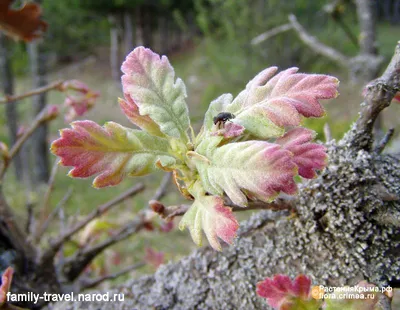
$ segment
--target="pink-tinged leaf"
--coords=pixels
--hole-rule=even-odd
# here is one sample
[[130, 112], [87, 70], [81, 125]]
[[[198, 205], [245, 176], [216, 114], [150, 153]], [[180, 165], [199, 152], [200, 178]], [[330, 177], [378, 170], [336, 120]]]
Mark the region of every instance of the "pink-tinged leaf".
[[163, 221], [163, 222], [160, 226], [160, 228], [159, 228], [161, 232], [163, 232], [167, 233], [173, 230], [174, 228], [174, 222], [172, 221], [167, 222]]
[[66, 98], [64, 102], [64, 106], [68, 108], [65, 115], [65, 121], [70, 122], [75, 119], [75, 118], [84, 114], [94, 106], [95, 102], [99, 96], [99, 93], [90, 89], [86, 84], [78, 80], [69, 80], [61, 84], [60, 90], [67, 93]]
[[145, 261], [156, 269], [161, 265], [164, 263], [165, 258], [165, 254], [162, 252], [158, 252], [153, 249], [154, 248], [148, 247], [144, 250], [146, 251], [145, 257]]
[[7, 293], [10, 291], [12, 279], [14, 271], [12, 267], [8, 267], [4, 272], [1, 278], [0, 295], [0, 307], [3, 305], [7, 302]]
[[229, 244], [232, 244], [237, 232], [239, 225], [230, 208], [225, 206], [222, 198], [215, 196], [206, 196], [203, 189], [196, 183], [197, 190], [192, 190], [191, 194], [195, 197], [195, 201], [183, 217], [179, 225], [179, 229], [183, 230], [187, 227], [189, 230], [193, 240], [199, 247], [202, 243], [202, 230], [203, 230], [211, 246], [215, 249], [219, 251], [221, 250], [221, 245], [218, 238]]
[[186, 89], [183, 81], [179, 78], [175, 80], [175, 73], [166, 56], [161, 57], [149, 49], [142, 47], [136, 47], [128, 56], [122, 65], [121, 69], [124, 74], [122, 77], [122, 84], [125, 97], [128, 101], [134, 101], [138, 107], [140, 115], [148, 115], [155, 123], [159, 125], [161, 132], [169, 136], [177, 138], [185, 142], [189, 140], [187, 132], [190, 126], [190, 122], [187, 105], [185, 101], [186, 95]]
[[327, 165], [327, 159], [326, 148], [322, 145], [314, 143], [310, 143], [315, 137], [315, 132], [305, 128], [299, 127], [289, 131], [282, 137], [277, 139], [276, 143], [281, 145], [293, 154], [293, 161], [298, 167], [298, 172], [300, 176], [310, 179], [316, 177], [316, 173], [315, 170], [322, 170]]
[[227, 139], [237, 137], [243, 134], [243, 133], [245, 129], [243, 126], [231, 122], [224, 124], [224, 128], [212, 133], [212, 135], [217, 136], [222, 136]]
[[281, 192], [289, 194], [295, 194], [297, 190], [296, 184], [293, 178], [297, 173], [297, 165], [293, 162], [291, 152], [284, 149], [279, 145], [261, 141], [252, 141], [231, 143], [218, 147], [215, 141], [210, 137], [202, 142], [195, 150], [201, 156], [191, 156], [199, 172], [200, 178], [204, 188], [208, 192], [214, 195], [222, 196], [224, 191], [234, 204], [241, 206], [247, 206], [247, 200], [246, 195], [250, 195], [266, 202], [270, 202]]
[[164, 167], [172, 166], [175, 162], [175, 158], [169, 154], [169, 144], [167, 140], [158, 137], [152, 136], [145, 132], [126, 128], [118, 124], [111, 122], [107, 123], [102, 127], [91, 121], [78, 121], [71, 124], [72, 129], [65, 129], [61, 130], [61, 138], [53, 142], [51, 149], [53, 153], [61, 158], [60, 163], [65, 166], [70, 166], [74, 167], [69, 173], [70, 176], [84, 178], [97, 175], [93, 182], [93, 186], [98, 188], [108, 186], [112, 186], [120, 183], [125, 176], [139, 176], [155, 171], [156, 167], [155, 163], [159, 160]]
[[140, 128], [146, 131], [152, 135], [163, 137], [165, 136], [160, 130], [159, 126], [148, 116], [144, 116], [140, 115], [138, 107], [132, 99], [128, 95], [126, 100], [119, 98], [119, 103], [122, 110], [129, 120], [134, 124]]
[[311, 279], [304, 275], [298, 275], [293, 281], [287, 276], [279, 274], [271, 278], [266, 278], [264, 281], [257, 283], [257, 294], [262, 297], [267, 299], [269, 305], [276, 309], [283, 310], [310, 309], [308, 310], [319, 309], [319, 303], [315, 300], [310, 298]]
[[275, 66], [261, 72], [252, 80], [247, 84], [245, 89], [230, 103], [232, 97], [228, 95], [222, 96], [210, 108], [206, 115], [205, 126], [208, 130], [211, 116], [221, 112], [228, 112], [232, 113], [236, 116], [234, 122], [245, 127], [246, 131], [256, 137], [264, 139], [282, 136], [284, 126], [296, 126], [300, 125], [301, 115], [308, 117], [320, 117], [324, 115], [324, 110], [319, 101], [322, 99], [328, 99], [336, 97], [338, 93], [337, 89], [339, 81], [333, 77], [325, 75], [297, 73], [298, 68], [291, 68], [281, 72], [274, 76], [277, 70]]

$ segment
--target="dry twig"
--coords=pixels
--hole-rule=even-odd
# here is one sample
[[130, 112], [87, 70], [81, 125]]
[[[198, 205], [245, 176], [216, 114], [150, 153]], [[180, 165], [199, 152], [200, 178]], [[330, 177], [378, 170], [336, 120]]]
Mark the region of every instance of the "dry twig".
[[10, 103], [27, 98], [33, 96], [50, 91], [50, 90], [59, 89], [62, 84], [65, 81], [57, 81], [50, 84], [32, 90], [20, 95], [8, 96], [3, 97], [5, 98], [0, 98], [0, 104], [5, 104]]
[[82, 279], [80, 285], [80, 290], [84, 290], [87, 289], [92, 288], [102, 283], [102, 282], [115, 279], [125, 274], [134, 270], [136, 270], [146, 265], [144, 262], [139, 262], [141, 263], [134, 264], [126, 267], [117, 272], [99, 277], [94, 279]]
[[11, 161], [16, 155], [26, 141], [35, 131], [42, 123], [49, 121], [48, 110], [46, 106], [40, 113], [36, 116], [31, 125], [24, 133], [15, 143], [12, 147], [9, 152], [8, 160], [7, 161], [3, 161], [3, 165], [0, 169], [0, 181], [2, 180], [7, 169], [8, 168]]
[[35, 242], [35, 243], [39, 243], [41, 239], [41, 238], [47, 229], [50, 223], [54, 218], [54, 216], [58, 213], [60, 208], [62, 208], [72, 195], [73, 189], [71, 186], [68, 190], [62, 199], [56, 206], [48, 216], [33, 238]]
[[253, 45], [257, 45], [271, 38], [272, 37], [277, 35], [288, 31], [294, 28], [293, 27], [290, 23], [286, 23], [288, 24], [284, 24], [271, 29], [259, 35], [251, 40], [251, 44]]
[[145, 216], [145, 210], [142, 210], [134, 219], [126, 224], [118, 230], [111, 236], [104, 240], [94, 245], [85, 247], [79, 250], [73, 255], [65, 260], [65, 263], [63, 267], [63, 271], [66, 277], [69, 281], [73, 281], [77, 278], [90, 262], [104, 250], [109, 247], [127, 238], [141, 230], [144, 226], [146, 221]]
[[380, 113], [391, 104], [392, 99], [400, 89], [400, 40], [396, 46], [394, 54], [388, 66], [382, 76], [369, 83], [366, 87], [365, 101], [362, 105], [360, 116], [355, 125], [355, 135], [353, 139], [354, 144], [361, 149], [369, 151], [372, 149], [373, 141], [373, 131], [374, 123]]
[[41, 259], [41, 263], [45, 264], [52, 260], [54, 256], [58, 251], [63, 244], [73, 235], [85, 227], [89, 222], [98, 217], [99, 217], [121, 202], [139, 193], [144, 190], [144, 185], [140, 183], [115, 198], [104, 204], [99, 206], [82, 220], [76, 224], [72, 227], [63, 232], [56, 240], [50, 242], [50, 247], [44, 253]]
[[170, 173], [165, 174], [160, 184], [151, 200], [160, 200], [166, 195], [168, 186], [171, 180], [172, 174], [172, 172], [168, 172]]
[[340, 64], [345, 67], [348, 67], [350, 59], [346, 56], [340, 52], [333, 48], [326, 45], [321, 42], [315, 37], [310, 35], [298, 21], [294, 14], [289, 15], [289, 20], [293, 28], [297, 33], [300, 39], [308, 46], [313, 50], [318, 53]]

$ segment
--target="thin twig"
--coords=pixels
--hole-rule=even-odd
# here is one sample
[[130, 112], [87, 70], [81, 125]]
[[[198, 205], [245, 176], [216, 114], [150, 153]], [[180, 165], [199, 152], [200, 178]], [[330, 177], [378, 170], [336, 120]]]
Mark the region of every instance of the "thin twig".
[[352, 145], [357, 148], [369, 151], [372, 149], [373, 141], [373, 131], [374, 123], [380, 113], [391, 104], [392, 100], [398, 91], [400, 91], [400, 40], [396, 46], [394, 54], [388, 66], [382, 76], [372, 81], [366, 86], [365, 95], [365, 99], [360, 112], [360, 116], [357, 121], [353, 130], [355, 134], [352, 138]]
[[298, 21], [294, 14], [289, 15], [289, 20], [293, 28], [298, 34], [299, 38], [314, 51], [326, 57], [335, 61], [341, 65], [347, 68], [349, 64], [349, 58], [337, 50], [322, 43], [315, 37], [309, 34], [304, 28]]
[[325, 141], [328, 142], [332, 140], [332, 135], [330, 127], [328, 123], [325, 123], [323, 129], [324, 134], [325, 138]]
[[165, 174], [160, 184], [151, 200], [160, 200], [165, 196], [167, 192], [166, 191], [171, 180], [172, 174], [172, 172], [168, 172], [170, 173]]
[[19, 151], [25, 142], [35, 131], [41, 124], [49, 120], [47, 113], [48, 110], [46, 106], [40, 113], [36, 116], [31, 125], [24, 133], [15, 143], [12, 147], [9, 152], [9, 156], [7, 161], [3, 161], [3, 165], [0, 169], [0, 180], [2, 180], [6, 171], [9, 166], [10, 163]]
[[381, 140], [376, 146], [374, 150], [375, 153], [377, 154], [381, 154], [393, 136], [394, 134], [394, 128], [390, 128], [385, 135]]
[[140, 183], [130, 189], [104, 204], [99, 206], [82, 220], [72, 227], [68, 229], [61, 235], [55, 240], [50, 242], [50, 247], [44, 253], [41, 259], [42, 263], [46, 264], [50, 260], [52, 260], [54, 256], [58, 251], [62, 245], [66, 241], [73, 235], [85, 227], [89, 222], [98, 217], [99, 217], [111, 209], [112, 207], [117, 205], [123, 201], [139, 193], [144, 190], [144, 185]]
[[252, 210], [264, 210], [281, 211], [286, 210], [290, 211], [294, 211], [294, 205], [293, 201], [284, 199], [276, 199], [276, 200], [270, 203], [266, 203], [261, 201], [255, 201], [249, 202], [249, 205], [245, 208], [237, 206], [226, 201], [225, 204], [227, 206], [231, 206], [233, 212], [238, 212]]
[[32, 193], [28, 189], [27, 194], [27, 200], [26, 204], [27, 218], [25, 229], [26, 233], [29, 235], [31, 234], [34, 229], [33, 227], [35, 226], [35, 219], [33, 210], [34, 208], [34, 204], [31, 197]]
[[[65, 214], [63, 206], [58, 209], [59, 220], [60, 222], [59, 231], [60, 229], [60, 235], [64, 234], [65, 230]], [[59, 266], [63, 264], [65, 259], [63, 251], [62, 251], [64, 243], [60, 246], [60, 252], [58, 264]]]
[[[283, 199], [278, 199], [274, 202], [268, 203], [257, 201], [250, 202], [247, 207], [240, 207], [234, 204], [227, 198], [223, 201], [225, 206], [231, 207], [233, 212], [239, 212], [253, 210], [267, 210], [280, 211], [285, 210], [294, 211], [293, 202]], [[161, 216], [164, 220], [171, 221], [175, 217], [184, 215], [191, 206], [186, 204], [170, 206], [165, 206], [158, 201], [151, 201], [150, 206], [154, 212]]]
[[51, 194], [54, 189], [55, 176], [56, 176], [58, 169], [59, 165], [58, 164], [59, 159], [57, 158], [54, 162], [51, 172], [49, 180], [47, 185], [47, 189], [44, 198], [43, 202], [43, 206], [41, 210], [41, 219], [40, 224], [42, 224], [45, 220], [46, 216], [48, 215], [49, 205]]
[[272, 37], [277, 35], [288, 31], [294, 28], [293, 27], [290, 23], [286, 23], [288, 24], [284, 24], [271, 29], [259, 35], [251, 40], [251, 44], [253, 45], [257, 45], [271, 38]]
[[73, 255], [65, 260], [63, 271], [68, 281], [72, 281], [76, 279], [91, 261], [97, 256], [104, 250], [109, 247], [121, 241], [126, 239], [139, 231], [145, 227], [146, 219], [146, 210], [141, 210], [136, 216], [133, 220], [127, 223], [111, 236], [104, 240], [94, 245], [90, 246], [80, 249]]
[[83, 290], [95, 287], [96, 286], [105, 281], [112, 280], [117, 278], [125, 274], [134, 270], [136, 270], [146, 265], [144, 262], [139, 262], [141, 263], [134, 264], [130, 266], [124, 268], [117, 272], [99, 277], [94, 279], [89, 279], [82, 280], [80, 286], [80, 290]]
[[63, 207], [72, 195], [73, 189], [71, 186], [68, 190], [62, 199], [51, 212], [45, 220], [44, 222], [33, 239], [37, 243], [39, 243], [41, 238], [47, 229], [49, 225], [54, 218], [55, 215], [58, 214], [59, 209]]
[[359, 45], [357, 36], [353, 33], [351, 29], [345, 22], [339, 9], [340, 5], [342, 5], [342, 0], [333, 0], [335, 1], [328, 2], [323, 8], [324, 11], [331, 16], [331, 18], [341, 26], [347, 36], [355, 46], [355, 47], [359, 48]]
[[9, 103], [33, 96], [43, 93], [47, 92], [54, 89], [59, 89], [62, 84], [65, 81], [57, 81], [50, 84], [31, 90], [26, 93], [20, 95], [8, 96], [3, 97], [5, 98], [0, 98], [0, 104], [4, 104]]

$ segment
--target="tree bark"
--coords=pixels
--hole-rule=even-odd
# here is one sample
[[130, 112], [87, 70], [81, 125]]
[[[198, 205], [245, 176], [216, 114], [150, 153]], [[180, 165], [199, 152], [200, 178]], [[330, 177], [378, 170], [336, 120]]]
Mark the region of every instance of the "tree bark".
[[[4, 34], [0, 33], [0, 66], [1, 88], [5, 95], [13, 95], [14, 89], [14, 76], [12, 71], [11, 62], [11, 42]], [[18, 119], [17, 102], [11, 102], [5, 106], [6, 113], [7, 123], [10, 140], [10, 145], [14, 144], [17, 138], [18, 123]], [[22, 170], [22, 162], [21, 155], [17, 154], [13, 161], [17, 180], [22, 180], [23, 171]]]
[[[49, 175], [49, 158], [48, 154], [49, 147], [47, 139], [48, 135], [48, 125], [44, 122], [36, 131], [31, 140], [31, 148], [33, 153], [34, 161], [33, 174], [35, 182], [45, 183], [48, 181]], [[33, 88], [41, 87], [47, 84], [47, 79], [46, 56], [38, 42], [31, 42], [28, 47], [31, 69], [31, 73], [33, 81]], [[33, 114], [36, 115], [41, 112], [46, 105], [47, 97], [47, 93], [43, 93], [32, 97], [33, 103]]]

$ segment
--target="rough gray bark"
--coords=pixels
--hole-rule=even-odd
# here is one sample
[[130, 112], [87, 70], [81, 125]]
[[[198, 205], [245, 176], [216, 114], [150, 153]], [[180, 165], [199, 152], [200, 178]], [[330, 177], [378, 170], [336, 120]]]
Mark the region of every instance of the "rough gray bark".
[[264, 300], [256, 295], [256, 283], [266, 277], [279, 273], [295, 276], [303, 272], [311, 277], [314, 283], [335, 286], [352, 285], [364, 279], [381, 287], [399, 279], [400, 259], [400, 160], [390, 155], [384, 155], [372, 147], [372, 127], [375, 119], [384, 108], [388, 107], [394, 95], [400, 88], [400, 41], [395, 54], [384, 75], [368, 87], [360, 118], [340, 142], [328, 143], [329, 164], [319, 177], [302, 184], [295, 201], [296, 217], [289, 217], [286, 213], [260, 212], [241, 225], [236, 244], [217, 252], [208, 247], [196, 251], [180, 261], [160, 267], [154, 275], [134, 279], [110, 291], [111, 296], [115, 293], [125, 293], [124, 302], [108, 303], [84, 302], [60, 303], [49, 308], [56, 309], [261, 309], [269, 309]]
[[[35, 182], [47, 183], [49, 176], [49, 147], [47, 139], [48, 133], [48, 127], [46, 123], [43, 123], [36, 131], [31, 140], [31, 149], [34, 157], [33, 174]], [[47, 79], [46, 56], [39, 43], [37, 42], [31, 42], [28, 47], [33, 85], [33, 89], [47, 85]], [[43, 93], [32, 97], [33, 103], [33, 114], [36, 115], [42, 111], [46, 105], [47, 97], [46, 93]]]
[[[11, 53], [10, 49], [11, 47], [10, 40], [4, 34], [0, 33], [0, 78], [2, 92], [6, 95], [12, 95], [14, 91], [14, 78], [11, 66]], [[18, 121], [18, 115], [17, 106], [16, 102], [11, 102], [5, 107], [6, 113], [7, 125], [9, 133], [10, 139], [10, 145], [13, 145], [17, 139]], [[17, 180], [21, 180], [23, 172], [22, 169], [22, 162], [21, 155], [17, 154], [13, 161], [14, 163], [15, 173]]]

